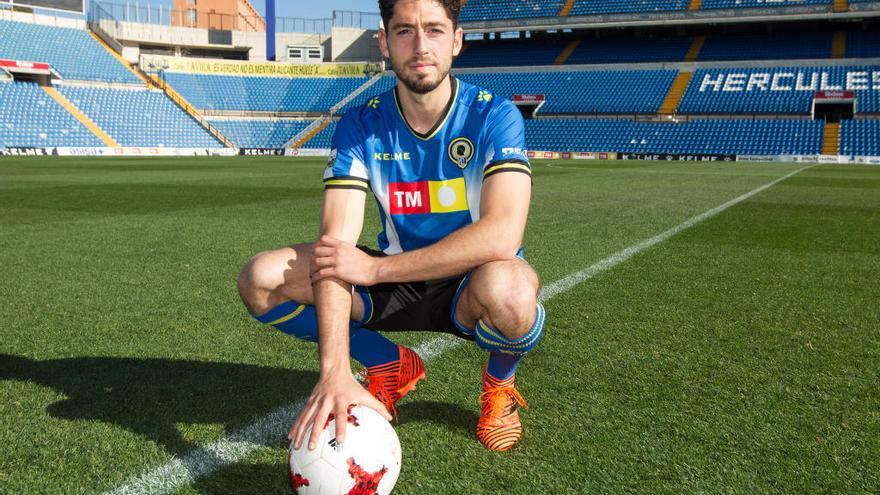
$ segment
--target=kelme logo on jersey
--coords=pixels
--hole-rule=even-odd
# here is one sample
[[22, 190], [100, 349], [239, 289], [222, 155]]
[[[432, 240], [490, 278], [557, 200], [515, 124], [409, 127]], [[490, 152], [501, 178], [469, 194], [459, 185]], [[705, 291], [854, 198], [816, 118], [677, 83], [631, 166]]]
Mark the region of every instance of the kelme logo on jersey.
[[448, 148], [448, 156], [460, 169], [465, 169], [474, 155], [474, 145], [467, 137], [459, 137], [453, 140], [452, 140]]
[[389, 184], [389, 198], [390, 214], [395, 215], [441, 213], [448, 213], [468, 210], [465, 182], [463, 178], [441, 181], [397, 182]]

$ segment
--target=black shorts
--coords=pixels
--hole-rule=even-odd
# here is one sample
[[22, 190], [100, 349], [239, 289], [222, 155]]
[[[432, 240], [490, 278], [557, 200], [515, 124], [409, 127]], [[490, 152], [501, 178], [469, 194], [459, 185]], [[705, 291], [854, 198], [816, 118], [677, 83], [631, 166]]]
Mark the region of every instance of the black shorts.
[[[435, 280], [404, 283], [384, 283], [366, 287], [356, 285], [355, 290], [369, 298], [371, 305], [370, 315], [365, 315], [363, 326], [369, 329], [380, 331], [430, 331], [450, 333], [466, 339], [473, 340], [473, 336], [464, 332], [462, 327], [453, 323], [453, 316], [455, 305], [468, 281], [469, 273], [457, 276]], [[357, 246], [363, 251], [372, 256], [385, 256], [384, 253], [362, 246]]]

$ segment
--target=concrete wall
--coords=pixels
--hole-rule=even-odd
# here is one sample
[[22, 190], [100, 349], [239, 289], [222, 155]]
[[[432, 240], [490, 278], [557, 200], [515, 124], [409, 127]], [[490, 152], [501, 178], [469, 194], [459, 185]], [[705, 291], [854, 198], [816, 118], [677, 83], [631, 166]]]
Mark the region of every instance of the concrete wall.
[[376, 62], [381, 61], [381, 55], [378, 47], [377, 30], [367, 30], [358, 28], [336, 27], [332, 27], [331, 42], [330, 61], [339, 62], [370, 61]]
[[82, 29], [86, 29], [86, 22], [81, 19], [77, 19], [53, 15], [18, 12], [10, 10], [2, 9], [0, 12], [0, 19], [11, 21], [16, 21], [49, 26], [73, 28]]
[[[265, 33], [255, 32], [232, 31], [232, 45], [218, 45], [209, 43], [209, 30], [202, 29], [102, 20], [99, 27], [123, 44], [123, 57], [133, 63], [138, 63], [140, 52], [138, 47], [140, 43], [175, 47], [175, 53], [180, 54], [180, 48], [192, 47], [216, 49], [220, 50], [227, 49], [248, 52], [250, 61], [266, 61]], [[293, 45], [324, 46], [325, 53], [329, 53], [329, 39], [327, 35], [304, 33], [276, 33], [276, 53], [281, 60], [286, 56], [286, 46]]]

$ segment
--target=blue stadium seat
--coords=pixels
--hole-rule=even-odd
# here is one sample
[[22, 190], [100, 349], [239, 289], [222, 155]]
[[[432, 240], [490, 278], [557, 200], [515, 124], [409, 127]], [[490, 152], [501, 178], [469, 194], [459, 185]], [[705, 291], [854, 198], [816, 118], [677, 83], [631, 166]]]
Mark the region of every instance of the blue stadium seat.
[[564, 0], [548, 0], [544, 1], [538, 0], [471, 0], [461, 9], [460, 22], [485, 21], [489, 20], [549, 17], [556, 17], [564, 5]]
[[281, 148], [285, 143], [304, 129], [312, 122], [308, 120], [268, 119], [230, 120], [225, 119], [209, 119], [210, 123], [218, 129], [222, 134], [235, 143], [238, 147], [247, 148]]
[[218, 75], [166, 72], [164, 76], [167, 82], [195, 107], [201, 110], [229, 110], [282, 112], [328, 112], [330, 108], [367, 81], [367, 77], [279, 77]]
[[552, 65], [565, 48], [567, 41], [559, 40], [550, 40], [516, 39], [514, 40], [501, 40], [471, 41], [466, 43], [465, 49], [455, 61], [454, 67], [458, 68], [475, 67], [490, 67]]
[[702, 9], [708, 10], [711, 9], [727, 9], [750, 8], [784, 7], [808, 5], [826, 5], [831, 6], [834, 0], [775, 0], [771, 3], [765, 0], [702, 0]]
[[880, 31], [854, 31], [847, 32], [846, 38], [846, 56], [849, 58], [872, 57], [880, 57]]
[[76, 119], [35, 83], [25, 82], [0, 82], [0, 147], [53, 147], [57, 146], [96, 147], [104, 146], [103, 142]]
[[677, 74], [677, 70], [622, 71], [557, 71], [526, 73], [461, 73], [456, 75], [463, 81], [486, 88], [508, 99], [515, 94], [545, 94], [548, 101], [540, 111], [545, 114], [576, 113], [657, 113]]
[[684, 123], [641, 123], [625, 120], [581, 119], [542, 119], [526, 121], [526, 139], [528, 148], [536, 150], [575, 151], [596, 151], [642, 153], [709, 154], [817, 154], [821, 152], [824, 125], [822, 121], [804, 120], [696, 120]]
[[19, 22], [0, 20], [0, 58], [41, 62], [47, 62], [66, 79], [112, 82], [117, 83], [142, 84], [144, 82], [126, 68], [91, 36], [86, 30], [48, 26]]
[[337, 121], [332, 121], [328, 126], [310, 140], [303, 146], [304, 148], [319, 149], [330, 149], [332, 145], [332, 137], [335, 132], [337, 124]]
[[141, 89], [115, 89], [95, 87], [62, 86], [57, 87], [59, 91], [86, 114], [122, 146], [163, 147], [208, 148], [222, 147], [221, 143], [204, 128], [160, 91]]
[[687, 10], [689, 4], [689, 0], [578, 0], [575, 4], [570, 14], [571, 16], [586, 15], [601, 15], [627, 13], [646, 13]]
[[840, 154], [850, 156], [880, 156], [880, 120], [842, 120], [841, 127]]
[[716, 35], [708, 36], [700, 52], [699, 60], [773, 60], [819, 58], [831, 58], [833, 32], [829, 31], [811, 31], [768, 34], [730, 35]]

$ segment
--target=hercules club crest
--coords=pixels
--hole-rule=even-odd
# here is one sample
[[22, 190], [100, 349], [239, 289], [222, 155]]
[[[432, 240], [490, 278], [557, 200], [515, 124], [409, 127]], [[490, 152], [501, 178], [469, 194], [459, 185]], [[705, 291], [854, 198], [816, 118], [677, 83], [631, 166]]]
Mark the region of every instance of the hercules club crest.
[[473, 157], [475, 149], [473, 144], [467, 137], [458, 137], [451, 142], [448, 148], [448, 155], [451, 161], [457, 165], [460, 169], [465, 169]]

